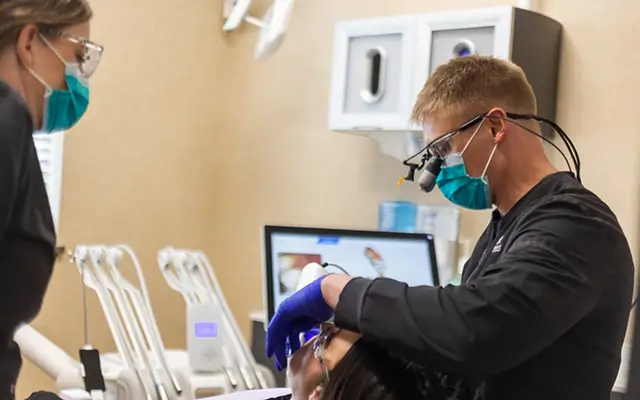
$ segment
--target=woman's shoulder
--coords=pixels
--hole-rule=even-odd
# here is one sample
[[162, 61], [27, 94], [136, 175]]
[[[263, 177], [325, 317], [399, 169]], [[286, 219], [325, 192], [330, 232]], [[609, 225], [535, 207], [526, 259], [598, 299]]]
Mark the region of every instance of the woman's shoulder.
[[0, 133], [9, 134], [16, 132], [22, 133], [25, 131], [31, 134], [33, 129], [32, 122], [29, 111], [23, 99], [6, 83], [0, 80]]

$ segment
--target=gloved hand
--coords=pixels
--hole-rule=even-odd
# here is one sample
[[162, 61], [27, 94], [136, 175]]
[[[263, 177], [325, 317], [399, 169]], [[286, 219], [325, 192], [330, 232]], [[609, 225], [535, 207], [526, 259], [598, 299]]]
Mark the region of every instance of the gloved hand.
[[275, 364], [278, 371], [284, 370], [287, 365], [287, 353], [292, 354], [300, 348], [299, 337], [301, 333], [309, 331], [315, 326], [330, 319], [335, 311], [327, 305], [322, 296], [321, 285], [322, 281], [327, 275], [321, 277], [304, 287], [282, 302], [268, 326], [266, 338], [266, 351], [267, 357], [276, 356]]
[[[319, 328], [315, 328], [315, 327], [310, 330], [306, 332], [304, 332], [299, 336], [304, 338], [305, 339], [301, 340], [300, 346], [308, 342], [312, 339], [317, 336], [321, 333], [321, 329]], [[288, 358], [290, 356], [294, 353], [291, 349], [290, 341], [288, 339], [287, 342], [285, 349], [285, 354]], [[294, 344], [297, 343], [294, 340]]]
[[304, 343], [306, 343], [310, 341], [313, 338], [317, 336], [321, 333], [321, 329], [319, 328], [312, 328], [312, 329], [304, 333], [304, 339], [305, 337]]

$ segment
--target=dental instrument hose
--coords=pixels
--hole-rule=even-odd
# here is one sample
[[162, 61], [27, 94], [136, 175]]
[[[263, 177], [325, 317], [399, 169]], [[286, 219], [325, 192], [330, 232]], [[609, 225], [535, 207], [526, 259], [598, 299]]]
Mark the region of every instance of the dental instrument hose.
[[321, 264], [322, 267], [326, 269], [329, 267], [332, 267], [337, 269], [344, 273], [344, 274], [349, 275], [349, 274], [344, 268], [337, 264], [329, 262], [325, 262]]
[[90, 395], [92, 400], [103, 400], [106, 389], [104, 378], [102, 374], [99, 351], [93, 348], [89, 343], [88, 318], [88, 311], [86, 291], [86, 286], [84, 283], [84, 270], [82, 267], [81, 272], [82, 295], [83, 313], [84, 345], [79, 351], [79, 355], [81, 366], [81, 374], [84, 381], [85, 389]]

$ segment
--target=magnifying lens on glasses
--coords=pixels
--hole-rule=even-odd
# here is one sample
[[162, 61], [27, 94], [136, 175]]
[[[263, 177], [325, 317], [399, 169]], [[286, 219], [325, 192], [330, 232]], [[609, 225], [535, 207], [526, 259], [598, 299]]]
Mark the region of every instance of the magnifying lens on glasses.
[[443, 163], [443, 159], [437, 156], [432, 156], [425, 162], [424, 169], [419, 177], [418, 184], [421, 190], [427, 193], [431, 192], [435, 188], [436, 184], [436, 180], [440, 172]]
[[398, 186], [402, 184], [405, 181], [413, 182], [415, 179], [415, 175], [416, 171], [422, 171], [418, 181], [419, 186], [421, 190], [427, 193], [431, 192], [435, 188], [437, 176], [440, 172], [443, 162], [442, 158], [427, 151], [422, 156], [420, 164], [412, 163], [408, 162], [409, 159], [404, 161], [403, 164], [410, 168], [406, 176], [402, 178], [398, 181]]

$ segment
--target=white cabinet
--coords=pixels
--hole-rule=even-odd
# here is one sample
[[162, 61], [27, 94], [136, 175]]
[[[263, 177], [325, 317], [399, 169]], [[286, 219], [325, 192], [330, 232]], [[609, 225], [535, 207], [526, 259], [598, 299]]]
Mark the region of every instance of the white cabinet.
[[418, 95], [431, 73], [440, 65], [445, 63], [454, 57], [476, 54], [510, 59], [511, 53], [511, 38], [514, 7], [493, 7], [492, 8], [433, 13], [415, 17], [418, 21], [418, 35], [416, 57], [416, 64], [413, 93], [414, 97]]
[[398, 17], [340, 22], [335, 27], [333, 70], [330, 101], [329, 129], [351, 131], [406, 130], [412, 105], [412, 80], [417, 32], [417, 22], [414, 17]]

